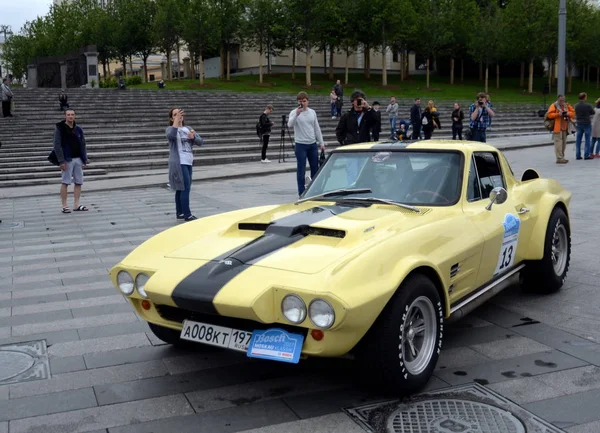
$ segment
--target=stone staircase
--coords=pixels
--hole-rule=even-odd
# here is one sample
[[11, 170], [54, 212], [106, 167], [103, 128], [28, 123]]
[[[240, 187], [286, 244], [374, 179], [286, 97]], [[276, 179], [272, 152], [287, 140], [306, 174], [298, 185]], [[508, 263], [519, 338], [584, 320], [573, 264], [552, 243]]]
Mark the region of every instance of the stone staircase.
[[[276, 109], [271, 118], [275, 123], [267, 155], [275, 164], [279, 156], [282, 116], [288, 114], [296, 106], [295, 95], [279, 94], [243, 94], [164, 90], [69, 89], [69, 105], [76, 110], [78, 124], [82, 126], [86, 135], [90, 164], [86, 171], [86, 180], [117, 178], [163, 173], [167, 170], [168, 149], [165, 132], [168, 122], [168, 112], [171, 107], [182, 107], [186, 112], [186, 123], [194, 128], [204, 139], [204, 145], [195, 151], [195, 165], [215, 165], [244, 162], [255, 163], [260, 162], [260, 146], [255, 131], [255, 124], [267, 104], [272, 103]], [[52, 147], [54, 124], [65, 117], [58, 107], [58, 89], [22, 89], [14, 89], [16, 109], [14, 118], [0, 118], [0, 187], [57, 183], [59, 178], [56, 167], [50, 164], [46, 158]], [[542, 105], [508, 105], [496, 104], [497, 114], [488, 137], [527, 135], [545, 133], [542, 121], [535, 113]], [[316, 110], [326, 143], [330, 149], [336, 147], [335, 128], [338, 120], [331, 120], [328, 95], [312, 95], [309, 106]], [[441, 114], [442, 130], [434, 132], [434, 138], [451, 138], [450, 117], [452, 106], [451, 102], [442, 102], [437, 106]], [[294, 160], [293, 150], [286, 130], [285, 137], [285, 159]], [[410, 100], [399, 100], [402, 118], [409, 118]], [[382, 113], [382, 138], [386, 137], [388, 123], [386, 114]], [[384, 111], [388, 98], [369, 98], [370, 103], [378, 99]], [[470, 101], [460, 101], [465, 108]], [[344, 108], [350, 108], [346, 101]]]

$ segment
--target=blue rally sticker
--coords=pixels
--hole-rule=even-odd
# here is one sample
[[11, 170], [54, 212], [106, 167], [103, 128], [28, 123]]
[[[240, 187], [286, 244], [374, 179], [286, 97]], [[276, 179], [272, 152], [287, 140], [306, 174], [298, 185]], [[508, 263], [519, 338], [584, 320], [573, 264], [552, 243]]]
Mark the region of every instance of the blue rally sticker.
[[505, 215], [503, 226], [504, 231], [498, 260], [496, 268], [494, 272], [494, 276], [500, 273], [504, 272], [512, 267], [515, 261], [517, 247], [521, 221], [517, 216], [509, 213]]
[[249, 345], [247, 353], [248, 357], [265, 359], [293, 363], [298, 363], [302, 349], [304, 337], [302, 335], [290, 333], [280, 328], [272, 328], [265, 330], [254, 330]]

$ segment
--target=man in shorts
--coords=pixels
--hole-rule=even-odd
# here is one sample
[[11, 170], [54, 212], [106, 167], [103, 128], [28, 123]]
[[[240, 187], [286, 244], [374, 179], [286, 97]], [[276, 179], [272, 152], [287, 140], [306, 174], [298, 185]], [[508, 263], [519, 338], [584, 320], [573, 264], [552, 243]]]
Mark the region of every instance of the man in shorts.
[[88, 208], [79, 204], [81, 191], [81, 187], [83, 183], [83, 170], [88, 163], [86, 151], [86, 144], [82, 128], [75, 123], [75, 111], [69, 108], [65, 112], [65, 119], [57, 123], [54, 135], [54, 149], [62, 174], [62, 180], [60, 193], [62, 202], [62, 213], [71, 213], [71, 209], [67, 205], [68, 186], [74, 182], [74, 211], [88, 211]]

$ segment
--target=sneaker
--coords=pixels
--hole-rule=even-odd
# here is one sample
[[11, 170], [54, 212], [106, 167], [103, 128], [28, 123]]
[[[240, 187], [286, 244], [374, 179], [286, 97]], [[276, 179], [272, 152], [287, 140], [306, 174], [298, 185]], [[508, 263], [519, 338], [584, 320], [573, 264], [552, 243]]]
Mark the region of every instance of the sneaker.
[[191, 215], [187, 217], [186, 216], [185, 221], [191, 221], [199, 219], [193, 215]]
[[179, 220], [184, 219], [185, 219], [185, 218], [184, 214], [179, 214], [179, 216], [178, 214], [176, 218]]
[[268, 159], [265, 159], [261, 160], [261, 163], [268, 163], [272, 162]]
[[305, 186], [309, 184], [310, 183], [312, 179], [311, 179], [310, 175], [306, 174], [305, 177]]
[[332, 120], [336, 119], [336, 116], [332, 116], [331, 118]]

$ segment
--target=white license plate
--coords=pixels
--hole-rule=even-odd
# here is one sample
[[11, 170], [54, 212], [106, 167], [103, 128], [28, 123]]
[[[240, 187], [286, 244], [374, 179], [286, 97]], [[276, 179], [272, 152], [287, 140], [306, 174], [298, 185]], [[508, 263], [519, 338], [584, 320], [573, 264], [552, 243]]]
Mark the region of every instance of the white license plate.
[[252, 332], [225, 327], [185, 320], [184, 320], [180, 338], [187, 340], [243, 352], [247, 352], [249, 343], [252, 336]]

